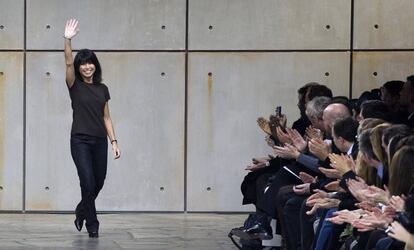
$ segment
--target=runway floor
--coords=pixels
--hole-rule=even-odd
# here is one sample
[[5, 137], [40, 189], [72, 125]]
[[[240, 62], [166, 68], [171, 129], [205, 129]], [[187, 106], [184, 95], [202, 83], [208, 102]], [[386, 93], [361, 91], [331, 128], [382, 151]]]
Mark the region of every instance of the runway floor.
[[241, 226], [247, 216], [243, 214], [204, 214], [182, 213], [161, 214], [124, 213], [120, 214], [99, 214], [100, 225], [100, 239], [90, 239], [84, 228], [80, 233], [73, 226], [74, 215], [70, 214], [0, 214], [0, 250], [52, 250], [97, 249], [102, 250], [131, 249], [153, 250], [158, 249], [180, 249], [203, 250], [228, 249], [236, 249], [227, 236], [230, 229], [237, 226]]

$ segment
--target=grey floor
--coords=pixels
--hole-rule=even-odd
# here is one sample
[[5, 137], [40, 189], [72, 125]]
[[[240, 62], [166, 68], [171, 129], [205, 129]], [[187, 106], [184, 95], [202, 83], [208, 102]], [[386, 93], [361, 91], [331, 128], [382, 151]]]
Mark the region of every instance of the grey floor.
[[246, 216], [245, 214], [137, 214], [102, 214], [98, 215], [101, 225], [99, 239], [90, 239], [84, 230], [77, 232], [73, 224], [74, 215], [68, 214], [0, 214], [0, 249], [10, 250], [25, 249], [36, 250], [45, 249], [49, 250], [96, 249], [114, 250], [119, 249], [143, 249], [147, 250], [160, 249], [181, 249], [204, 250], [227, 249], [236, 249], [227, 236], [230, 229], [237, 226], [241, 226]]

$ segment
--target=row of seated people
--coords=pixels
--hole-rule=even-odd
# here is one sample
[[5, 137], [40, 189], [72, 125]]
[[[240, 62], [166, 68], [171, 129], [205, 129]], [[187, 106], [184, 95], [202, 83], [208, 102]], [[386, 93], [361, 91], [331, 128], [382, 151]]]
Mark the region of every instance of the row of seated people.
[[[268, 119], [262, 118], [257, 119], [258, 124], [266, 134], [266, 142], [271, 148], [272, 153], [263, 157], [254, 157], [246, 169], [250, 172], [245, 177], [242, 183], [243, 204], [255, 204], [256, 212], [248, 217], [242, 230], [254, 241], [268, 240], [280, 234], [283, 242], [279, 249], [297, 250], [322, 249], [414, 249], [414, 194], [414, 145], [414, 76], [409, 76], [406, 81], [391, 81], [384, 84], [380, 89], [363, 93], [359, 99], [349, 100], [345, 97], [335, 97], [327, 86], [316, 83], [309, 83], [298, 89], [298, 106], [301, 116], [288, 129], [286, 116], [282, 114], [272, 115]], [[272, 231], [271, 220], [277, 220], [276, 230]]]

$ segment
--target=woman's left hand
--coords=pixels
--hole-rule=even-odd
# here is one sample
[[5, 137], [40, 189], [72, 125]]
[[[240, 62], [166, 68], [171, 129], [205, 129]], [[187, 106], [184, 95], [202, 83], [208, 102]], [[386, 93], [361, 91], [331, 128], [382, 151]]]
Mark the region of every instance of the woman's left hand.
[[396, 239], [406, 243], [409, 241], [412, 236], [400, 223], [395, 221], [390, 225], [388, 235], [389, 236]]
[[116, 141], [114, 143], [113, 141], [112, 148], [114, 155], [114, 159], [116, 159], [120, 158], [121, 154], [120, 150]]

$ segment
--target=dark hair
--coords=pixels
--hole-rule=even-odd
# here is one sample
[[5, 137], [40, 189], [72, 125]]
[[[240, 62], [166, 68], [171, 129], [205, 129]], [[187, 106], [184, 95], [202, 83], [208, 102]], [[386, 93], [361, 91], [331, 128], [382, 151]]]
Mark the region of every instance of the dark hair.
[[410, 135], [410, 136], [403, 137], [401, 140], [400, 139], [396, 147], [396, 151], [403, 147], [404, 146], [413, 146], [414, 148], [414, 135]]
[[378, 161], [378, 159], [374, 153], [371, 142], [370, 137], [372, 130], [372, 128], [371, 128], [363, 131], [358, 137], [359, 146], [359, 150], [360, 152], [365, 154], [370, 158]]
[[404, 84], [404, 82], [402, 81], [396, 80], [392, 80], [394, 81], [389, 81], [384, 84], [383, 83], [383, 88], [386, 89], [387, 93], [388, 93], [392, 96], [399, 96]]
[[333, 96], [331, 89], [324, 85], [313, 85], [315, 86], [310, 86], [308, 90], [307, 95], [309, 101], [316, 97], [324, 96], [327, 97], [332, 98]]
[[95, 71], [93, 77], [93, 82], [96, 83], [101, 83], [102, 81], [102, 72], [100, 64], [95, 54], [92, 50], [86, 49], [81, 49], [76, 55], [74, 61], [74, 65], [75, 75], [77, 79], [82, 80], [84, 80], [83, 79], [79, 71], [80, 64], [81, 65], [86, 63], [90, 63], [95, 65]]
[[341, 137], [347, 141], [350, 142], [355, 142], [359, 123], [356, 121], [351, 117], [347, 117], [347, 118], [340, 119], [335, 122], [333, 128], [334, 133], [337, 137]]
[[355, 110], [356, 114], [359, 114], [360, 110], [360, 106], [359, 99], [353, 98], [354, 99], [350, 99], [348, 103], [349, 103], [349, 108], [352, 110], [350, 111]]
[[389, 108], [386, 104], [385, 102], [377, 100], [366, 100], [368, 101], [364, 101], [361, 105], [361, 113], [363, 118], [377, 118], [382, 119], [386, 121], [390, 121], [392, 120], [392, 116], [391, 112]]
[[305, 114], [306, 107], [305, 98], [306, 100], [306, 95], [308, 91], [308, 90], [311, 86], [315, 86], [320, 84], [315, 82], [311, 82], [306, 84], [305, 85], [298, 89], [297, 94], [298, 92], [299, 98], [298, 107], [300, 111], [301, 115], [306, 117], [306, 112]]
[[414, 75], [412, 75], [407, 77], [407, 83], [406, 83], [409, 87], [404, 89], [404, 86], [402, 90], [403, 91], [404, 91], [408, 92], [409, 96], [414, 96]]
[[371, 89], [371, 96], [372, 96], [374, 100], [381, 100], [381, 90], [378, 88], [373, 88], [375, 89]]
[[315, 82], [310, 82], [308, 83], [307, 83], [300, 88], [299, 88], [297, 92], [299, 93], [297, 94], [305, 95], [310, 87], [313, 86], [321, 85], [319, 83]]
[[369, 91], [365, 91], [356, 99], [352, 99], [349, 101], [351, 110], [353, 110], [352, 109], [356, 111], [356, 114], [359, 114], [361, 109], [361, 104], [366, 101], [369, 100], [376, 100], [377, 98]]
[[407, 81], [410, 82], [412, 91], [414, 91], [414, 75], [409, 76], [407, 77]]
[[394, 136], [389, 140], [388, 147], [388, 159], [390, 163], [396, 151], [398, 151], [403, 145], [399, 142], [405, 138], [403, 135], [399, 134]]
[[[405, 204], [405, 211], [413, 215], [414, 215], [414, 194], [410, 194], [407, 198]], [[412, 219], [414, 219], [413, 217]]]
[[404, 146], [396, 152], [392, 159], [390, 166], [389, 191], [393, 195], [403, 195], [401, 194], [407, 195], [409, 192], [412, 184], [414, 180], [414, 148], [409, 146]]
[[413, 192], [412, 186], [410, 191], [410, 195], [407, 198], [405, 202], [405, 211], [403, 212], [398, 213], [396, 220], [400, 222], [403, 227], [411, 234], [413, 234], [414, 232], [414, 195], [411, 193]]
[[349, 98], [345, 96], [334, 96], [332, 99], [332, 103], [340, 103], [346, 105], [348, 104], [349, 100]]
[[390, 126], [392, 127], [386, 128], [383, 132], [383, 140], [386, 145], [388, 145], [391, 138], [397, 135], [407, 136], [411, 134], [411, 129], [407, 125], [401, 124], [397, 124], [395, 125]]

